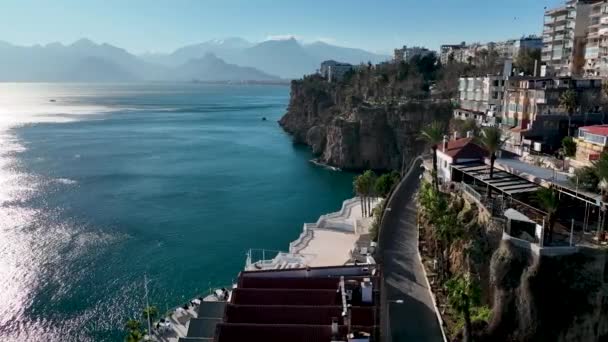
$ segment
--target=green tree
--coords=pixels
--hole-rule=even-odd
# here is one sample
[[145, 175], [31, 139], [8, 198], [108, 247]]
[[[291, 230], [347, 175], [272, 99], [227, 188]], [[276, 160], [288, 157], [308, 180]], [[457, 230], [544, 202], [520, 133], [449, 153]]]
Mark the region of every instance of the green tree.
[[[502, 137], [502, 131], [497, 127], [491, 127], [486, 127], [481, 131], [481, 135], [478, 141], [487, 151], [489, 155], [490, 161], [490, 179], [493, 179], [495, 161], [497, 157], [497, 152], [499, 152], [507, 139]], [[491, 188], [492, 187], [488, 186], [488, 198], [492, 197], [491, 196]]]
[[562, 150], [565, 157], [571, 157], [575, 156], [577, 147], [576, 143], [572, 137], [564, 137], [562, 141]]
[[546, 213], [546, 223], [548, 234], [546, 234], [546, 239], [549, 244], [553, 241], [553, 233], [554, 227], [557, 217], [557, 213], [560, 204], [559, 195], [558, 191], [552, 188], [542, 188], [535, 193], [535, 198], [537, 202], [543, 209]]
[[571, 120], [573, 115], [576, 110], [578, 103], [577, 97], [577, 93], [573, 90], [569, 89], [562, 93], [559, 98], [559, 103], [560, 107], [566, 111], [568, 115], [568, 131], [567, 135], [571, 137]]
[[520, 50], [517, 56], [515, 64], [519, 71], [524, 72], [525, 75], [533, 76], [534, 72], [535, 61], [538, 61], [538, 65], [540, 68], [541, 50], [539, 49], [529, 49], [525, 48]]
[[131, 319], [126, 322], [125, 326], [127, 331], [127, 335], [125, 337], [125, 341], [130, 342], [138, 342], [143, 340], [143, 334], [141, 330], [141, 322], [137, 320], [133, 319]]
[[368, 216], [371, 216], [372, 212], [372, 199], [377, 197], [375, 190], [375, 185], [377, 176], [372, 170], [368, 170], [363, 173], [364, 183], [364, 189], [366, 194], [367, 204], [366, 202]]
[[355, 177], [353, 183], [353, 187], [354, 191], [360, 198], [362, 211], [362, 215], [365, 217], [371, 216], [372, 208], [371, 209], [372, 202], [372, 198], [376, 195], [375, 188], [376, 180], [376, 176], [374, 172], [369, 169], [362, 174]]
[[386, 197], [386, 196], [390, 191], [393, 184], [392, 178], [391, 178], [389, 174], [384, 174], [377, 178], [375, 185], [375, 191], [379, 196]]
[[608, 153], [602, 152], [599, 159], [594, 163], [594, 167], [596, 171], [599, 181], [598, 187], [600, 188], [604, 202], [607, 198], [608, 184]]
[[442, 143], [445, 131], [445, 127], [440, 121], [434, 121], [423, 128], [420, 135], [420, 139], [424, 140], [431, 146], [433, 162], [433, 184], [437, 190], [438, 188], [438, 174], [437, 157], [437, 153], [438, 145]]
[[362, 216], [364, 217], [367, 215], [365, 203], [366, 189], [365, 180], [362, 174], [354, 177], [353, 186], [354, 191], [357, 196], [359, 197], [361, 206]]
[[[159, 312], [156, 306], [148, 306], [142, 311], [142, 315], [143, 317], [146, 321], [150, 320], [151, 323], [159, 314]], [[150, 334], [151, 334], [151, 332], [147, 332]]]
[[469, 274], [462, 276], [457, 276], [452, 278], [445, 283], [445, 288], [447, 292], [448, 300], [450, 307], [459, 314], [463, 316], [464, 322], [463, 337], [464, 335], [464, 342], [470, 342], [471, 340], [472, 329], [471, 322], [471, 308], [479, 305], [481, 301], [481, 290], [477, 282], [473, 280]]
[[398, 172], [394, 171], [390, 173], [386, 173], [377, 178], [375, 184], [375, 193], [379, 196], [386, 198], [390, 192], [393, 187], [399, 182], [400, 176]]
[[589, 166], [579, 168], [575, 169], [573, 176], [569, 178], [570, 183], [574, 186], [583, 190], [591, 192], [597, 192], [600, 180], [598, 176], [596, 168]]

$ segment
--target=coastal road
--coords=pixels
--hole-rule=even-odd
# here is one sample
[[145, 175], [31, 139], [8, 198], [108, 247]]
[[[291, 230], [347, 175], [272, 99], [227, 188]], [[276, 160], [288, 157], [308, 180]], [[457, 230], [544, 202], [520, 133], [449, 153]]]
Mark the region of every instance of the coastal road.
[[416, 212], [415, 195], [420, 182], [419, 178], [422, 172], [421, 159], [418, 159], [396, 189], [387, 206], [390, 210], [385, 211], [379, 236], [379, 255], [383, 268], [383, 275], [385, 284], [382, 307], [383, 311], [383, 331], [384, 341], [391, 341], [400, 342], [411, 341], [422, 342], [426, 341], [435, 342], [443, 341], [443, 337], [418, 252], [418, 235], [416, 223]]

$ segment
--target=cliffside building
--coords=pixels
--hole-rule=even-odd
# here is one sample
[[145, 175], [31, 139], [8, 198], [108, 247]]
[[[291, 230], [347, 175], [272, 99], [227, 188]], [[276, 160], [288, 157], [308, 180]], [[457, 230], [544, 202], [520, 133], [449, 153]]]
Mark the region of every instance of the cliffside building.
[[448, 141], [446, 137], [441, 145], [437, 149], [437, 160], [438, 178], [442, 180], [442, 183], [446, 183], [452, 181], [452, 165], [474, 162], [483, 162], [485, 158], [488, 154], [486, 150], [473, 142], [474, 138], [470, 135], [469, 137], [456, 139]]
[[490, 75], [482, 77], [461, 77], [459, 80], [459, 108], [454, 110], [454, 118], [465, 120], [468, 119], [474, 119], [479, 125], [488, 124], [497, 124], [501, 112], [505, 86], [505, 78], [501, 76]]
[[568, 90], [575, 90], [582, 106], [570, 118], [571, 125], [570, 130], [574, 131], [577, 127], [601, 122], [601, 116], [584, 104], [584, 99], [596, 99], [601, 94], [601, 79], [577, 79], [570, 77], [543, 77], [512, 77], [506, 81], [502, 120], [502, 126], [508, 139], [503, 148], [515, 154], [521, 155], [532, 150], [540, 152], [552, 152], [561, 145], [561, 139], [568, 134], [569, 115], [561, 108], [559, 99], [562, 93]]
[[[545, 11], [543, 35], [543, 46], [541, 60], [547, 67], [548, 75], [559, 76], [582, 76], [586, 65], [585, 59], [595, 60], [599, 55], [599, 32], [601, 7], [600, 0], [567, 0], [564, 6]], [[593, 8], [596, 14], [591, 16]]]
[[466, 61], [465, 58], [466, 43], [462, 42], [461, 44], [455, 45], [441, 45], [440, 50], [440, 62], [445, 65], [451, 62], [459, 62], [463, 63]]
[[403, 61], [407, 62], [411, 61], [414, 57], [418, 56], [423, 57], [434, 54], [434, 52], [426, 48], [422, 47], [410, 47], [404, 46], [400, 49], [394, 49], [394, 62], [398, 63]]
[[341, 81], [346, 73], [353, 70], [353, 65], [347, 63], [343, 63], [337, 62], [333, 60], [329, 60], [321, 63], [321, 66], [319, 72], [322, 76], [328, 80], [328, 82]]
[[602, 2], [595, 2], [590, 7], [590, 20], [587, 32], [586, 43], [584, 55], [585, 60], [584, 69], [585, 76], [592, 77], [608, 77], [608, 3]]
[[598, 125], [594, 126], [590, 126], [580, 127], [576, 138], [575, 139], [577, 145], [576, 154], [574, 158], [575, 164], [578, 166], [590, 166], [592, 162], [599, 159], [601, 153], [608, 151], [608, 125]]
[[543, 45], [543, 40], [539, 37], [533, 35], [522, 37], [518, 39], [512, 39], [498, 42], [478, 43], [474, 43], [467, 45], [464, 42], [459, 45], [442, 45], [440, 59], [443, 64], [449, 63], [451, 61], [474, 64], [474, 65], [484, 58], [481, 56], [492, 54], [499, 60], [516, 59], [520, 51], [524, 49], [535, 50], [540, 50]]

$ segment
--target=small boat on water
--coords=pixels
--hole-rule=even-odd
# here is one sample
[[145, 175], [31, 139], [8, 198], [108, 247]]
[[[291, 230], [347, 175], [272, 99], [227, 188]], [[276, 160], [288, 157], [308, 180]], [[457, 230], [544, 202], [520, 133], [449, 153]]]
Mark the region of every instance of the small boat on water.
[[262, 117], [262, 121], [267, 121], [267, 118], [266, 117]]
[[49, 102], [56, 102], [56, 100], [54, 99], [50, 99]]

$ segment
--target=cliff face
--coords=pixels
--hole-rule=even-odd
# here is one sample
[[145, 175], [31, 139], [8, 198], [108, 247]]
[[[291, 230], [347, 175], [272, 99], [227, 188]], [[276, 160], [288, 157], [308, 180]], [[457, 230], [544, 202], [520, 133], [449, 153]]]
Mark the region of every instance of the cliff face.
[[468, 227], [466, 240], [452, 244], [450, 259], [451, 274], [462, 274], [468, 270], [480, 279], [483, 304], [492, 308], [492, 315], [487, 327], [482, 324], [474, 333], [478, 341], [496, 342], [507, 341], [530, 342], [608, 342], [608, 250], [581, 247], [577, 253], [563, 256], [540, 256], [527, 249], [502, 239], [502, 225], [491, 219], [486, 210], [453, 195], [449, 205], [459, 213], [457, 220]]
[[413, 156], [421, 152], [424, 144], [417, 139], [422, 127], [433, 120], [447, 121], [451, 115], [451, 105], [449, 101], [413, 100], [405, 100], [396, 96], [405, 92], [389, 81], [378, 85], [374, 81], [358, 79], [348, 84], [330, 84], [314, 75], [301, 80], [292, 82], [290, 103], [287, 112], [279, 123], [288, 133], [292, 134], [295, 142], [309, 145], [320, 162], [346, 169], [398, 169]]
[[491, 264], [492, 284], [494, 291], [494, 306], [493, 315], [488, 331], [488, 341], [608, 341], [608, 281], [606, 251], [598, 250], [584, 249], [577, 254], [557, 257], [537, 256], [504, 240], [500, 247], [493, 255]]

